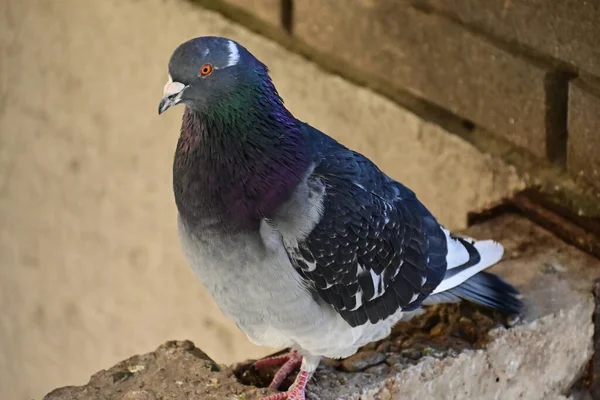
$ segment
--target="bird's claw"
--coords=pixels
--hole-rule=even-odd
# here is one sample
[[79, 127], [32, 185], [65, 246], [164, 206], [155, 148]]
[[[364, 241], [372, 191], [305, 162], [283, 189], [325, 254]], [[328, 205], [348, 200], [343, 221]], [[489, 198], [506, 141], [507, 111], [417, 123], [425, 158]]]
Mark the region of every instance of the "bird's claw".
[[[275, 365], [281, 365], [280, 369], [276, 373], [269, 387], [272, 389], [277, 389], [289, 374], [302, 363], [302, 356], [293, 350], [288, 353], [278, 356], [272, 357], [257, 361], [254, 366], [258, 369]], [[308, 371], [301, 369], [291, 387], [286, 392], [276, 393], [265, 397], [260, 400], [306, 400], [305, 389], [310, 375]]]
[[[281, 366], [275, 375], [269, 387], [272, 389], [278, 389], [287, 376], [291, 374], [293, 370], [300, 366], [303, 357], [294, 350], [293, 350], [288, 353], [278, 356], [270, 357], [256, 361], [254, 365], [257, 369], [261, 369], [267, 367], [279, 365]], [[281, 399], [296, 400], [296, 397], [282, 397], [280, 398], [265, 398], [268, 400], [277, 400]], [[304, 396], [300, 399], [304, 400]]]
[[303, 391], [286, 391], [288, 392], [284, 392], [278, 393], [264, 397], [260, 400], [305, 400], [305, 396]]
[[305, 391], [307, 382], [310, 374], [306, 371], [300, 371], [293, 385], [285, 392], [278, 393], [264, 397], [260, 400], [306, 400]]

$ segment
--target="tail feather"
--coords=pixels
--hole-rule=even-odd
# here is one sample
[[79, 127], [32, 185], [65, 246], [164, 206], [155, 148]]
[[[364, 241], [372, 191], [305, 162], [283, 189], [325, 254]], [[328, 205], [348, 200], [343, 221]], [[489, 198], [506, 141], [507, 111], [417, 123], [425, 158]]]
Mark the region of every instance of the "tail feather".
[[466, 300], [509, 313], [519, 313], [523, 303], [518, 298], [519, 294], [518, 290], [498, 276], [482, 271], [497, 263], [502, 258], [504, 249], [500, 244], [492, 240], [476, 241], [470, 238], [462, 238], [456, 237], [445, 231], [448, 243], [447, 270], [443, 280], [436, 288], [432, 294], [423, 304], [428, 305], [439, 303], [454, 302]]
[[502, 311], [511, 314], [518, 314], [522, 307], [522, 301], [518, 298], [519, 292], [514, 287], [496, 275], [486, 272], [482, 272], [475, 275], [458, 286], [448, 291], [459, 298]]

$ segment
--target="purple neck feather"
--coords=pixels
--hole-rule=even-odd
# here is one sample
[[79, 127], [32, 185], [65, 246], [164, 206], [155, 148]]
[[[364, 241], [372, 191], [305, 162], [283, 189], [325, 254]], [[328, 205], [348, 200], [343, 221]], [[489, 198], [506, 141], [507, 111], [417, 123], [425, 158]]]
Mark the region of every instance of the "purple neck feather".
[[288, 112], [279, 100], [267, 108], [250, 113], [239, 113], [227, 108], [228, 113], [219, 112], [203, 115], [186, 107], [174, 162], [174, 191], [179, 212], [186, 223], [194, 225], [204, 218], [217, 218], [224, 228], [230, 230], [248, 230], [257, 229], [262, 218], [272, 216], [279, 206], [288, 199], [308, 168], [309, 158], [306, 152], [305, 134], [299, 122]]

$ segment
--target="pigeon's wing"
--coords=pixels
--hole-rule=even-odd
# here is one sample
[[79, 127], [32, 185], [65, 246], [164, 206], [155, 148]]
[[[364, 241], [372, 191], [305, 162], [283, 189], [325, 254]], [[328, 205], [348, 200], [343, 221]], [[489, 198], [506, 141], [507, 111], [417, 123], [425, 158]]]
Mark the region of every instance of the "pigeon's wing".
[[324, 155], [313, 172], [312, 178], [321, 180], [325, 186], [325, 193], [322, 218], [309, 235], [299, 242], [286, 246], [291, 262], [313, 292], [330, 305], [352, 326], [360, 326], [368, 321], [375, 323], [386, 318], [400, 310], [409, 311], [418, 308], [422, 303], [442, 281], [447, 267], [446, 261], [447, 247], [445, 234], [436, 220], [409, 189], [385, 175], [369, 160], [360, 154], [344, 148], [340, 148]]

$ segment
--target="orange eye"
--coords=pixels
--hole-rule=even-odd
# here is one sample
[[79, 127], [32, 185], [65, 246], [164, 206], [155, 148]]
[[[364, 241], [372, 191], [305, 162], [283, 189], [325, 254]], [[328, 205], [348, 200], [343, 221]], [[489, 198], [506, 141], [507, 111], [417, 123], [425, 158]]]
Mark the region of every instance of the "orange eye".
[[200, 75], [204, 77], [209, 75], [212, 73], [213, 69], [212, 65], [208, 64], [204, 64], [200, 70]]

